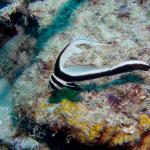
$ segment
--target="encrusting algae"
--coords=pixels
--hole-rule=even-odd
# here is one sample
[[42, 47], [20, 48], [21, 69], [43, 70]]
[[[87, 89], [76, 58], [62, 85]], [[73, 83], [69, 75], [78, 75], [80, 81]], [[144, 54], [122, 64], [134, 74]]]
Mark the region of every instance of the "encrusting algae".
[[120, 132], [117, 133], [111, 138], [110, 145], [114, 146], [117, 145], [121, 145], [126, 143], [133, 142], [139, 138], [140, 137], [136, 134], [128, 134], [120, 131]]
[[[75, 128], [73, 127], [77, 128], [73, 130], [78, 130], [80, 136], [79, 137], [79, 141], [80, 139], [82, 143], [88, 142], [92, 142], [97, 138], [99, 137], [101, 129], [102, 131], [104, 124], [105, 123], [102, 123], [91, 125], [90, 122], [89, 123], [87, 119], [86, 121], [86, 117], [84, 118], [81, 117], [84, 116], [86, 116], [86, 111], [88, 111], [86, 107], [78, 103], [75, 103], [65, 99], [60, 104], [60, 106], [57, 111], [57, 108], [56, 110], [59, 115], [59, 113], [65, 118], [65, 122], [69, 125], [68, 126]], [[72, 137], [77, 136], [73, 134], [75, 133], [71, 133]]]
[[150, 148], [150, 134], [146, 135], [143, 139], [140, 149], [143, 150], [149, 150]]
[[142, 114], [141, 116], [140, 114], [140, 119], [139, 124], [142, 129], [146, 130], [150, 130], [150, 117], [146, 114]]
[[[39, 101], [38, 108], [37, 106], [36, 112], [37, 120], [39, 120], [39, 116], [44, 117], [51, 118], [51, 122], [53, 117], [55, 118], [59, 118], [59, 121], [56, 123], [56, 130], [63, 130], [67, 132], [72, 138], [74, 138], [82, 143], [88, 144], [92, 144], [96, 143], [101, 144], [106, 144], [106, 143], [110, 146], [114, 147], [117, 145], [122, 145], [126, 143], [131, 143], [136, 145], [136, 142], [140, 140], [142, 141], [142, 147], [148, 145], [149, 137], [143, 136], [144, 132], [145, 129], [149, 131], [150, 119], [147, 114], [144, 114], [140, 115], [139, 120], [139, 125], [123, 126], [125, 125], [110, 125], [108, 121], [104, 119], [102, 119], [98, 122], [92, 122], [88, 117], [88, 113], [89, 111], [86, 106], [85, 106], [80, 102], [73, 102], [67, 99], [62, 99], [59, 103], [55, 104], [50, 104], [43, 100], [44, 101]], [[46, 111], [51, 109], [51, 112]], [[61, 122], [61, 124], [58, 123]], [[140, 131], [143, 130], [142, 132]]]
[[114, 134], [115, 132], [120, 130], [120, 127], [116, 127], [111, 126], [107, 127], [103, 130], [103, 132], [101, 136], [100, 135], [99, 143], [104, 144], [108, 142], [109, 140], [110, 142], [110, 140]]

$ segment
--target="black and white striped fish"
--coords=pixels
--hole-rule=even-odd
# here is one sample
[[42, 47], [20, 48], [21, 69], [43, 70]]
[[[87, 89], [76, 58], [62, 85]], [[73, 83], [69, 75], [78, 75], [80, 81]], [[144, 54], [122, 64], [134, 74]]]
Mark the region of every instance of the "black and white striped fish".
[[65, 62], [67, 61], [69, 57], [70, 57], [74, 54], [81, 53], [82, 51], [81, 49], [76, 46], [83, 44], [94, 45], [102, 45], [100, 44], [95, 42], [87, 39], [79, 39], [72, 42], [65, 47], [59, 55], [56, 61], [54, 71], [50, 79], [49, 84], [52, 88], [56, 90], [61, 89], [64, 87], [68, 87], [76, 90], [81, 89], [80, 86], [75, 83], [73, 82], [75, 82], [93, 79], [106, 76], [109, 76], [122, 73], [129, 72], [136, 70], [140, 70], [147, 71], [150, 69], [150, 65], [145, 62], [137, 60], [132, 60], [121, 63], [111, 68], [106, 68], [100, 69], [92, 66], [76, 66], [64, 67]]

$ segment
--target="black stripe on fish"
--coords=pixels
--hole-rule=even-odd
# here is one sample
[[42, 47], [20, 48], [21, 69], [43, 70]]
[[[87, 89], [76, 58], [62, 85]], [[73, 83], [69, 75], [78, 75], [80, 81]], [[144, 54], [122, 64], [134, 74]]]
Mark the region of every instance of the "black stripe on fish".
[[64, 84], [63, 84], [60, 82], [52, 75], [51, 79], [52, 79], [54, 83], [58, 85], [59, 87], [63, 88]]
[[56, 67], [55, 74], [60, 78], [63, 80], [65, 80], [69, 82], [80, 81], [88, 80], [97, 78], [106, 76], [110, 76], [112, 75], [124, 73], [136, 70], [140, 70], [147, 71], [150, 69], [150, 66], [142, 64], [126, 64], [126, 65], [118, 67], [119, 68], [112, 69], [102, 72], [91, 74], [84, 75], [80, 76], [72, 76], [65, 73], [60, 70], [60, 68]]
[[55, 85], [50, 81], [49, 80], [49, 85], [53, 88], [51, 89], [58, 90], [56, 86], [55, 88]]
[[[147, 71], [150, 69], [150, 65], [134, 61], [129, 61], [120, 65], [110, 68], [109, 68], [106, 70], [101, 71], [96, 73], [92, 73], [84, 75], [72, 75], [65, 73], [62, 69], [61, 71], [60, 64], [60, 59], [62, 55], [67, 49], [70, 44], [68, 44], [62, 51], [59, 55], [56, 61], [54, 70], [54, 74], [60, 81], [59, 81], [55, 78], [56, 79], [52, 81], [60, 87], [64, 87], [63, 86], [69, 87], [75, 89], [80, 89], [80, 87], [74, 83], [73, 82], [77, 81], [81, 81], [93, 79], [106, 76], [110, 76], [112, 75], [124, 73], [129, 72], [136, 70], [140, 70]], [[52, 84], [54, 88], [58, 88], [56, 86]], [[61, 82], [61, 85], [60, 83]]]
[[[58, 81], [57, 77], [58, 78], [55, 74], [53, 75], [52, 76], [50, 82], [49, 80], [49, 85], [54, 89], [58, 89], [56, 90], [63, 88], [64, 87], [68, 87], [72, 89], [79, 90], [81, 90], [81, 88], [76, 84], [72, 82], [67, 82], [63, 80], [62, 82]], [[62, 80], [61, 78], [60, 80]], [[57, 88], [58, 87], [60, 88]]]

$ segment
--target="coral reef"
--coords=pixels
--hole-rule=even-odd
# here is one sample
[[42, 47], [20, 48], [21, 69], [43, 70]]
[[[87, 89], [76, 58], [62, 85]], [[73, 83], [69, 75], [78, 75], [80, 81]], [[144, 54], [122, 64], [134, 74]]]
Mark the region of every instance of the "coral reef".
[[0, 19], [0, 37], [1, 39], [0, 44], [0, 48], [10, 39], [16, 35], [17, 33], [16, 27], [6, 20], [4, 19]]
[[[80, 99], [75, 102], [70, 96], [70, 99], [65, 99], [65, 95], [68, 98], [67, 94], [63, 92], [63, 98], [59, 92], [57, 93], [59, 97], [60, 94], [60, 99], [50, 103], [51, 97], [54, 98], [52, 93], [48, 92], [48, 88], [44, 90], [37, 85], [35, 88], [38, 89], [34, 92], [37, 94], [31, 93], [34, 94], [27, 97], [30, 99], [26, 99], [26, 92], [31, 94], [29, 88], [29, 91], [25, 90], [25, 86], [22, 82], [20, 78], [15, 89], [15, 100], [19, 100], [15, 104], [17, 112], [22, 112], [22, 109], [26, 114], [26, 116], [33, 119], [36, 123], [40, 124], [47, 124], [50, 129], [56, 132], [62, 131], [67, 133], [70, 137], [79, 141], [83, 143], [90, 144], [106, 144], [112, 147], [119, 145], [123, 145], [127, 142], [130, 146], [138, 144], [137, 140], [143, 141], [145, 133], [149, 131], [149, 103], [146, 103], [148, 96], [148, 92], [145, 88], [144, 84], [136, 83], [130, 83], [123, 85], [107, 88], [101, 92], [97, 91], [84, 92], [80, 93]], [[36, 92], [40, 90], [44, 91], [41, 93], [45, 96], [40, 96]], [[34, 74], [30, 76], [30, 80], [33, 76], [33, 82], [37, 81]], [[17, 87], [20, 89], [24, 88], [23, 93], [20, 93]], [[27, 83], [28, 87], [32, 83]], [[26, 75], [24, 74], [24, 79], [26, 79]], [[33, 96], [37, 96], [35, 97], [33, 102], [33, 100]], [[46, 91], [45, 95], [43, 92]]]
[[6, 140], [10, 138], [10, 137], [14, 135], [15, 131], [15, 128], [14, 130], [13, 125], [11, 120], [12, 106], [11, 87], [9, 83], [4, 79], [0, 79], [0, 131], [1, 129], [0, 134], [0, 139]]
[[26, 1], [10, 1], [8, 5], [7, 5], [1, 9], [0, 10], [0, 38], [2, 39], [0, 42], [0, 58], [1, 56], [0, 65], [0, 75], [3, 76], [8, 79], [11, 83], [21, 74], [25, 67], [27, 67], [33, 61], [33, 57], [35, 57], [35, 49], [34, 47], [36, 39], [33, 37], [37, 37], [38, 33], [38, 24], [37, 19], [30, 15], [28, 7], [29, 3]]
[[[56, 58], [62, 49], [73, 39], [77, 37], [89, 37], [104, 45], [95, 47], [95, 49], [89, 46], [81, 45], [84, 53], [75, 55], [69, 59], [65, 65], [80, 65], [113, 66], [127, 60], [138, 59], [149, 63], [150, 49], [149, 41], [150, 37], [149, 31], [150, 31], [149, 11], [150, 1], [134, 1], [130, 0], [126, 1], [110, 0], [60, 0], [56, 1], [52, 0], [33, 0], [29, 1], [23, 0], [19, 1], [13, 0], [7, 3], [0, 5], [0, 19], [1, 17], [0, 35], [4, 40], [0, 41], [0, 76], [3, 76], [12, 83], [12, 100], [15, 117], [13, 134], [6, 137], [0, 137], [3, 142], [0, 148], [11, 146], [17, 148], [17, 147], [46, 149], [47, 144], [40, 141], [43, 139], [48, 143], [53, 139], [50, 145], [57, 141], [58, 143], [62, 140], [69, 144], [73, 141], [77, 145], [76, 141], [85, 145], [92, 145], [90, 146], [100, 145], [107, 146], [103, 149], [114, 149], [121, 148], [137, 150], [137, 149], [146, 150], [150, 150], [150, 73], [137, 71], [127, 74], [106, 77], [80, 83], [84, 90], [80, 91], [75, 91], [68, 89], [64, 89], [60, 91], [53, 91], [48, 88], [49, 79], [53, 72]], [[12, 127], [12, 123], [9, 117], [5, 117], [10, 113], [3, 108], [0, 111], [3, 115], [5, 122], [1, 125]], [[67, 135], [58, 140], [59, 133]], [[10, 29], [9, 34], [4, 34], [4, 31]], [[0, 99], [4, 99], [3, 95], [0, 95]], [[61, 150], [65, 149], [62, 145]], [[10, 139], [9, 141], [4, 139]]]

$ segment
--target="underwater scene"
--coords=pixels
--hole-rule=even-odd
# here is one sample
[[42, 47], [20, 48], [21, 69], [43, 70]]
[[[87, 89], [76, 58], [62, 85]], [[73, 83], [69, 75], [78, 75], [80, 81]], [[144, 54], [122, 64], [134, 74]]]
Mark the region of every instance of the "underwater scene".
[[150, 0], [0, 0], [0, 150], [150, 150]]

